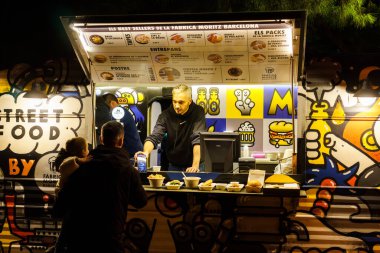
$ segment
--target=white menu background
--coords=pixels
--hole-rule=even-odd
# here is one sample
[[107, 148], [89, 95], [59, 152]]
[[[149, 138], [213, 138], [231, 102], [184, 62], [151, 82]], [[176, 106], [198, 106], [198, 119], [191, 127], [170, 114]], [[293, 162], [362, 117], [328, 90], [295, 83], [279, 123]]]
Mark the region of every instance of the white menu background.
[[256, 83], [260, 84], [287, 83], [291, 82], [291, 57], [293, 53], [292, 25], [283, 23], [239, 23], [229, 24], [214, 24], [135, 26], [84, 27], [79, 29], [84, 47], [91, 61], [95, 76], [99, 82], [154, 83], [176, 83], [180, 82], [193, 83]]

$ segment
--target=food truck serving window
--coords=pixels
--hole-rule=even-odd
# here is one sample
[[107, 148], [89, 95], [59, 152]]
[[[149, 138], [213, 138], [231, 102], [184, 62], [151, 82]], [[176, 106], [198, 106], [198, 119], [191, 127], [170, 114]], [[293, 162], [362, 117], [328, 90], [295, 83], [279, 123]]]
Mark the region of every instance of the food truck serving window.
[[204, 83], [231, 84], [237, 83], [262, 84], [288, 84], [297, 79], [301, 69], [303, 52], [305, 12], [254, 13], [234, 14], [230, 13], [220, 14], [212, 14], [213, 21], [208, 21], [211, 14], [167, 15], [153, 16], [155, 15], [119, 17], [62, 17], [62, 21], [73, 45], [88, 76], [96, 84], [111, 84], [130, 83], [134, 85], [145, 85], [156, 84], [160, 86], [174, 84], [179, 82], [200, 84]]

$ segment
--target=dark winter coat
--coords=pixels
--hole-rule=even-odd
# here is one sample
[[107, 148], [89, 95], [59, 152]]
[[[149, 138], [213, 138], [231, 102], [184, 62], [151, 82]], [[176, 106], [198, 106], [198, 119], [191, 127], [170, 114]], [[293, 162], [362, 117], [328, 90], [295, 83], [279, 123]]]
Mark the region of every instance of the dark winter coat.
[[63, 218], [63, 225], [59, 243], [70, 250], [66, 252], [96, 252], [119, 253], [123, 252], [122, 238], [127, 216], [127, 209], [129, 204], [137, 208], [143, 207], [147, 201], [147, 197], [145, 191], [142, 186], [138, 172], [131, 166], [126, 149], [107, 147], [100, 145], [90, 153], [94, 160], [82, 165], [72, 174], [58, 195], [54, 208], [55, 215]]

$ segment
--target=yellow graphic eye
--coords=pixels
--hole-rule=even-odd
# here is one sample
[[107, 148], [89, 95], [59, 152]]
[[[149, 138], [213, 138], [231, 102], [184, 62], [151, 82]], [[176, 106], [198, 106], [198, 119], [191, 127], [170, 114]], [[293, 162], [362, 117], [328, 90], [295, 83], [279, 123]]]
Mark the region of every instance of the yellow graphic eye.
[[379, 150], [379, 147], [378, 147], [374, 138], [372, 130], [368, 130], [362, 134], [361, 143], [364, 148], [369, 151], [375, 151]]

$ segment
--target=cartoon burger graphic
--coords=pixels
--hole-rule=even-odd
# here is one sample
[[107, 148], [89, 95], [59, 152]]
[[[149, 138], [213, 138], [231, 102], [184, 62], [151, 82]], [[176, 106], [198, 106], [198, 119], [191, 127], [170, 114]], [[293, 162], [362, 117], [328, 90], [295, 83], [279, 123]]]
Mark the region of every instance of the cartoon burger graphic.
[[293, 127], [292, 123], [287, 122], [283, 121], [273, 121], [269, 126], [269, 142], [277, 148], [280, 146], [289, 146], [293, 144]]

